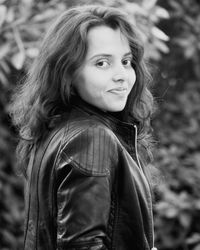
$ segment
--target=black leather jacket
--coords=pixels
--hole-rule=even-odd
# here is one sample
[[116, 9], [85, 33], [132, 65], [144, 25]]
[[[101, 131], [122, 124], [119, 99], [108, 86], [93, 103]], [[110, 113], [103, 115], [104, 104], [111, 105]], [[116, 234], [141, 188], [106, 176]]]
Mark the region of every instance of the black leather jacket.
[[79, 99], [77, 103], [73, 105], [58, 129], [53, 131], [41, 144], [31, 156], [27, 172], [27, 178], [25, 188], [25, 217], [24, 250], [56, 250], [104, 250], [150, 250], [153, 246], [152, 200], [149, 185], [137, 157], [136, 145], [137, 137], [137, 127], [132, 124], [122, 122], [108, 113], [103, 112]]

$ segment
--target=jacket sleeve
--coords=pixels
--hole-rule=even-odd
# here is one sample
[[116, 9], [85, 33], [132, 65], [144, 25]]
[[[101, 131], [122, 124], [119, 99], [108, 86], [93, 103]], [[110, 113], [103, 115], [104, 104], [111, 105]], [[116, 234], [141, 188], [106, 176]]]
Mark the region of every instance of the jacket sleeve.
[[106, 250], [108, 236], [107, 233], [107, 229], [110, 211], [112, 182], [111, 177], [112, 173], [117, 161], [116, 150], [116, 145], [113, 139], [113, 135], [103, 128], [93, 127], [74, 135], [71, 139], [68, 138], [64, 144], [64, 147], [61, 151], [57, 168], [57, 181], [58, 185], [57, 190], [57, 239], [58, 249], [89, 250]]

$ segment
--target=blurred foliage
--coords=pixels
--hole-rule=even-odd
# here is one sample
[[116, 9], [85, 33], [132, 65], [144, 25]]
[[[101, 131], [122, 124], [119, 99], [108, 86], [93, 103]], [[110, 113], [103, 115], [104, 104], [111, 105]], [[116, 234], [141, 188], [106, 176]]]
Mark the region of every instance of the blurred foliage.
[[156, 246], [161, 250], [196, 250], [200, 249], [200, 114], [200, 4], [198, 0], [168, 0], [164, 1], [150, 0], [135, 1], [127, 0], [70, 0], [42, 0], [0, 0], [0, 128], [0, 249], [8, 250], [22, 249], [24, 208], [23, 201], [23, 180], [16, 175], [15, 163], [16, 161], [14, 151], [16, 143], [14, 139], [16, 133], [9, 120], [7, 112], [9, 97], [13, 88], [26, 71], [29, 65], [38, 54], [40, 42], [46, 30], [50, 25], [53, 19], [66, 9], [73, 5], [91, 3], [97, 3], [107, 6], [114, 6], [124, 10], [130, 14], [130, 21], [141, 28], [141, 36], [146, 47], [145, 55], [155, 67], [154, 79], [156, 80], [153, 91], [159, 108], [153, 121], [153, 125], [158, 143], [155, 152], [155, 159], [153, 164], [160, 170], [160, 179], [157, 184], [155, 212]]
[[162, 178], [158, 185], [157, 192], [157, 202], [155, 206], [155, 214], [156, 240], [158, 249], [172, 249], [176, 250], [189, 249], [196, 250], [200, 249], [200, 128], [200, 38], [200, 1], [191, 0], [177, 1], [169, 0], [167, 1], [159, 1], [162, 7], [166, 8], [170, 14], [169, 20], [161, 20], [159, 27], [163, 29], [170, 38], [168, 45], [170, 52], [162, 57], [158, 64], [160, 74], [155, 85], [155, 94], [159, 107], [159, 112], [153, 123], [158, 141], [158, 149], [155, 153], [155, 165], [161, 170]]

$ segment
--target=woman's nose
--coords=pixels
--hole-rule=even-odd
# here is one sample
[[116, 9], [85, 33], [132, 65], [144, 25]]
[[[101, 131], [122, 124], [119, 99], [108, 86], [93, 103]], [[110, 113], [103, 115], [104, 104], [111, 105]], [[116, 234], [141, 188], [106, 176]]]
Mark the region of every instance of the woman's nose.
[[116, 66], [116, 67], [113, 74], [113, 80], [116, 81], [122, 81], [122, 82], [126, 80], [127, 76], [126, 70], [125, 69], [123, 65], [120, 65]]

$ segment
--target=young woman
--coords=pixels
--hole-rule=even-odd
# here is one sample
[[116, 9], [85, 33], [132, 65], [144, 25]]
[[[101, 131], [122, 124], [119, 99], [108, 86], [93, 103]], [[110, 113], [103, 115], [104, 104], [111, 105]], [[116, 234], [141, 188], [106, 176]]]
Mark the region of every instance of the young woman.
[[63, 13], [51, 27], [43, 41], [39, 55], [32, 66], [25, 82], [19, 89], [13, 98], [12, 115], [14, 123], [18, 126], [20, 133], [20, 140], [17, 153], [20, 161], [20, 165], [25, 177], [25, 224], [24, 249], [29, 250], [35, 249], [90, 250], [141, 250], [154, 249], [152, 202], [150, 187], [146, 167], [151, 153], [149, 147], [150, 118], [153, 107], [153, 99], [148, 89], [149, 77], [143, 58], [143, 49], [136, 30], [128, 21], [128, 16], [117, 9], [97, 6], [74, 7]]

